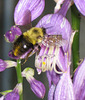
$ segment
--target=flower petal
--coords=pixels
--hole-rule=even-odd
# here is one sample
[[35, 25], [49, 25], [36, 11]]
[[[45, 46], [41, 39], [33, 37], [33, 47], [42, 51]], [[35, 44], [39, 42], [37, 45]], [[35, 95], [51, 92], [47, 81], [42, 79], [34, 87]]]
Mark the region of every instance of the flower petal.
[[19, 94], [14, 92], [9, 92], [11, 93], [6, 94], [5, 99], [6, 100], [19, 100]]
[[54, 100], [54, 96], [56, 85], [51, 85], [50, 89], [49, 90], [48, 96], [48, 100]]
[[0, 72], [4, 71], [5, 70], [7, 66], [6, 62], [1, 59], [0, 60]]
[[16, 36], [20, 36], [22, 34], [21, 29], [17, 26], [15, 25], [11, 27], [10, 31], [6, 32], [5, 37], [8, 43], [9, 42], [14, 42], [14, 41], [16, 38]]
[[[66, 16], [66, 14], [68, 10], [71, 5], [71, 0], [64, 0], [64, 2], [61, 8], [58, 13], [63, 14], [61, 15]], [[55, 7], [55, 11], [56, 13], [56, 9]]]
[[37, 97], [42, 98], [44, 98], [45, 94], [45, 87], [43, 83], [33, 78], [29, 81], [30, 80], [28, 80], [30, 84], [31, 89]]
[[80, 64], [75, 73], [74, 76], [73, 80], [74, 88], [75, 91], [73, 92], [75, 92], [76, 100], [85, 100], [85, 58], [81, 64]]
[[59, 83], [60, 75], [58, 74], [53, 70], [51, 71], [47, 71], [47, 76], [49, 84], [49, 87], [51, 87], [52, 83], [55, 85], [57, 85], [58, 81]]
[[63, 47], [64, 49], [64, 51], [66, 51], [68, 46], [69, 40], [70, 42], [70, 38], [72, 31], [71, 26], [67, 19], [61, 15], [57, 13], [58, 14], [49, 14], [43, 17], [36, 26], [37, 27], [42, 27], [46, 29], [46, 33], [49, 35], [62, 35], [62, 38], [67, 41], [67, 44]]
[[66, 62], [67, 58], [66, 60], [67, 57], [62, 48], [59, 49], [58, 57], [56, 61], [57, 62], [57, 66], [64, 72], [66, 71], [68, 67], [67, 66], [67, 60]]
[[46, 74], [48, 79], [49, 85], [50, 88], [51, 86], [51, 80], [52, 82], [51, 78], [50, 71], [47, 71]]
[[61, 7], [62, 3], [63, 5], [64, 0], [53, 0], [56, 2], [56, 6], [55, 7], [54, 12], [57, 13]]
[[15, 24], [20, 25], [24, 25], [28, 24], [39, 16], [40, 16], [42, 12], [44, 9], [45, 1], [43, 0], [24, 0], [26, 1], [22, 0], [19, 0], [19, 1], [15, 9], [14, 16], [14, 18]]
[[68, 71], [67, 73], [65, 73], [62, 75], [60, 80], [57, 86], [55, 91], [54, 100], [75, 100], [75, 99], [73, 91], [73, 87], [72, 82]]
[[74, 2], [80, 12], [85, 16], [85, 0], [74, 0]]

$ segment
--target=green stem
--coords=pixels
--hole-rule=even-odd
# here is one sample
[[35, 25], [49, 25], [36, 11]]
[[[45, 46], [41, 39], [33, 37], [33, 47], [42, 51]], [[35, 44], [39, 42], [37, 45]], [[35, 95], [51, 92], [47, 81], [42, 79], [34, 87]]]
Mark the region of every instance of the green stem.
[[73, 70], [74, 70], [78, 67], [79, 57], [79, 38], [80, 24], [80, 16], [78, 11], [76, 7], [75, 6], [74, 4], [71, 8], [71, 12], [72, 24], [72, 29], [74, 30], [78, 30], [78, 32], [76, 32], [76, 33], [73, 40], [72, 51], [73, 65]]
[[[17, 68], [16, 66], [17, 77], [18, 83], [23, 83], [23, 79], [21, 73], [21, 60], [19, 60], [21, 59], [17, 60]], [[22, 94], [20, 96], [20, 100], [23, 100], [23, 91]], [[22, 90], [23, 90], [23, 89], [22, 88]]]

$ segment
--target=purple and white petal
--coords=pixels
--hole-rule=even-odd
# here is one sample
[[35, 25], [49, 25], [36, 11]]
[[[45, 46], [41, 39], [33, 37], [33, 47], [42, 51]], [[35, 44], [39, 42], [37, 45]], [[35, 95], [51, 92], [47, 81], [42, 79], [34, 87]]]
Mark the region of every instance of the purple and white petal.
[[13, 32], [9, 31], [7, 33], [6, 31], [5, 37], [7, 42], [13, 42], [15, 39], [15, 35], [11, 33]]
[[74, 2], [79, 11], [85, 16], [85, 0], [74, 0]]
[[1, 59], [0, 60], [0, 72], [4, 71], [6, 69], [7, 65], [7, 63]]
[[3, 100], [19, 100], [19, 94], [14, 92], [11, 92], [5, 95], [5, 99]]
[[44, 98], [45, 94], [45, 87], [43, 83], [33, 78], [34, 79], [31, 79], [29, 83], [30, 83], [31, 90], [33, 91], [36, 96], [40, 98]]
[[[59, 13], [64, 16], [66, 16], [66, 14], [71, 5], [71, 0], [65, 0], [61, 8], [58, 13]], [[55, 12], [56, 14], [56, 10], [55, 8]]]
[[56, 87], [54, 98], [54, 100], [75, 100], [75, 98], [74, 94], [72, 81], [70, 77], [70, 73], [68, 72], [67, 72], [62, 75], [58, 84]]
[[54, 100], [54, 97], [56, 85], [51, 85], [51, 86], [48, 93], [48, 100]]
[[15, 24], [20, 25], [25, 25], [31, 23], [31, 21], [32, 21], [41, 15], [42, 11], [44, 10], [45, 2], [44, 0], [24, 0], [26, 1], [22, 0], [19, 0], [19, 1], [15, 9], [14, 16], [14, 18]]
[[60, 79], [60, 74], [57, 74], [53, 69], [50, 73], [52, 82], [54, 85], [57, 85]]
[[9, 42], [14, 42], [14, 41], [16, 38], [16, 36], [20, 36], [22, 33], [21, 29], [17, 26], [15, 25], [13, 26], [12, 26], [10, 30], [7, 32], [6, 31], [5, 37], [8, 43]]
[[75, 72], [73, 80], [74, 90], [76, 91], [74, 91], [76, 98], [76, 100], [85, 100], [85, 58], [83, 61], [78, 67]]
[[56, 2], [56, 6], [55, 7], [54, 12], [57, 13], [61, 7], [61, 6], [65, 0], [53, 0]]
[[48, 81], [49, 85], [49, 89], [51, 86], [51, 81], [52, 83], [50, 71], [47, 71], [46, 74]]

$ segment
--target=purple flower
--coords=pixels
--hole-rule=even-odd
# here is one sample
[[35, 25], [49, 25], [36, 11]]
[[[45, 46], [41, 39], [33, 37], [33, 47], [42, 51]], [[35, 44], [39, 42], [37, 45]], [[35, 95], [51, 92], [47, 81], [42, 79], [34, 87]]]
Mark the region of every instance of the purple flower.
[[[69, 68], [67, 72], [62, 74], [60, 78], [60, 80], [56, 86], [56, 87], [53, 85], [51, 85], [51, 87], [49, 91], [48, 97], [49, 99], [47, 100], [85, 100], [85, 73], [84, 75], [85, 67], [85, 58], [81, 64], [80, 64], [75, 72], [73, 79], [73, 84], [70, 76], [70, 70]], [[52, 97], [49, 97], [50, 96]]]
[[0, 60], [0, 72], [4, 71], [5, 70], [7, 66], [6, 62], [1, 59]]
[[20, 96], [19, 96], [22, 92], [22, 84], [20, 83], [18, 84], [17, 84], [13, 90], [8, 90], [0, 93], [2, 94], [4, 95], [0, 98], [0, 100], [19, 100]]
[[[47, 34], [42, 42], [41, 48], [40, 52], [36, 55], [35, 62], [35, 66], [37, 69], [39, 75], [41, 72], [50, 71], [54, 70], [56, 73], [61, 74], [67, 70], [67, 69], [65, 65], [66, 61], [65, 63], [66, 54], [69, 49], [70, 38], [72, 33], [72, 30], [70, 25], [67, 19], [58, 13], [54, 14], [50, 14], [43, 17], [36, 26], [37, 27], [43, 27], [47, 30], [46, 31]], [[63, 68], [62, 66], [63, 64]]]
[[27, 68], [23, 70], [25, 71], [22, 72], [22, 75], [24, 78], [25, 76], [30, 85], [31, 89], [37, 97], [42, 98], [44, 98], [45, 94], [45, 87], [43, 83], [37, 80], [33, 77], [34, 75], [34, 70], [31, 68]]
[[16, 92], [13, 91], [8, 93], [7, 94], [2, 96], [1, 98], [0, 96], [0, 100], [19, 100], [19, 94]]
[[31, 81], [29, 81], [31, 89], [37, 97], [42, 98], [44, 98], [45, 92], [45, 87], [42, 82], [39, 81], [34, 79], [31, 79]]
[[7, 32], [6, 31], [5, 37], [8, 42], [14, 42], [14, 41], [16, 38], [16, 36], [20, 36], [22, 34], [21, 30], [18, 26], [14, 25], [15, 26], [12, 26], [10, 30]]
[[15, 92], [11, 92], [7, 94], [6, 93], [4, 100], [19, 100], [19, 94]]
[[7, 60], [3, 61], [5, 60], [0, 59], [0, 72], [4, 71], [6, 68], [9, 68], [17, 65], [17, 63], [13, 61]]

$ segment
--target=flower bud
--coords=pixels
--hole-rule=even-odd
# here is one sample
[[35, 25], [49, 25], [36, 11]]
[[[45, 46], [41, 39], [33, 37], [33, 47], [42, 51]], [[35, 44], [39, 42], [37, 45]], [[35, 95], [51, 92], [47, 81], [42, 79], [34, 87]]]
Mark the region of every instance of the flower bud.
[[22, 34], [21, 29], [17, 26], [13, 25], [15, 26], [12, 26], [10, 30], [7, 32], [6, 31], [5, 37], [7, 42], [14, 42], [14, 41], [16, 38], [16, 36], [20, 36]]
[[44, 97], [45, 93], [45, 87], [43, 83], [37, 80], [33, 77], [34, 73], [34, 70], [31, 68], [26, 68], [22, 73], [22, 75], [24, 78], [25, 76], [30, 85], [31, 89], [37, 97], [42, 98]]
[[0, 72], [4, 71], [6, 69], [7, 65], [7, 63], [1, 59], [0, 60]]
[[3, 100], [19, 100], [19, 94], [18, 93], [13, 91], [14, 92], [11, 92], [5, 95], [5, 99]]
[[[7, 91], [1, 93], [4, 93], [4, 99], [1, 100], [19, 100], [20, 97], [19, 96], [22, 92], [22, 84], [20, 83], [18, 84], [17, 84], [13, 90], [11, 91], [13, 92]], [[8, 92], [8, 93], [7, 94], [7, 92]], [[2, 97], [3, 97], [3, 96], [2, 95]]]
[[43, 83], [33, 78], [29, 83], [30, 83], [31, 89], [37, 97], [42, 98], [44, 98], [45, 92], [45, 87]]
[[9, 68], [17, 65], [17, 63], [13, 61], [7, 60], [3, 61], [5, 60], [0, 59], [0, 72], [4, 71], [6, 68]]

